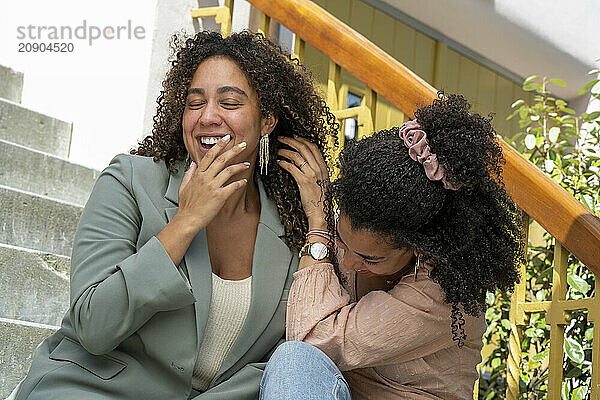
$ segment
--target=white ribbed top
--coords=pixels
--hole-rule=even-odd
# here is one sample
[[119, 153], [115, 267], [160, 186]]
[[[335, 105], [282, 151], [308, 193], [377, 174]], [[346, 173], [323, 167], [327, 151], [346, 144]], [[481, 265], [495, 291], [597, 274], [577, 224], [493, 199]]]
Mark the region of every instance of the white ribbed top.
[[252, 276], [242, 280], [226, 280], [213, 273], [212, 278], [212, 296], [207, 323], [192, 378], [192, 385], [195, 390], [205, 391], [217, 373], [235, 341], [244, 323], [251, 304], [251, 288]]

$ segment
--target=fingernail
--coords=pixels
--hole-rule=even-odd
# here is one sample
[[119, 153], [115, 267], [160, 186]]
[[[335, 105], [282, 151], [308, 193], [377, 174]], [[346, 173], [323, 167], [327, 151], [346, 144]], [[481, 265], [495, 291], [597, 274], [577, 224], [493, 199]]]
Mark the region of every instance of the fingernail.
[[238, 146], [241, 148], [245, 148], [247, 144], [245, 143], [247, 142], [241, 142]]
[[277, 159], [276, 162], [277, 163], [278, 163], [282, 160]]
[[231, 138], [231, 137], [229, 134], [223, 137], [222, 138], [221, 140], [224, 142], [228, 142]]
[[244, 164], [244, 165], [248, 167], [250, 166], [250, 162], [246, 162], [248, 161], [242, 163]]

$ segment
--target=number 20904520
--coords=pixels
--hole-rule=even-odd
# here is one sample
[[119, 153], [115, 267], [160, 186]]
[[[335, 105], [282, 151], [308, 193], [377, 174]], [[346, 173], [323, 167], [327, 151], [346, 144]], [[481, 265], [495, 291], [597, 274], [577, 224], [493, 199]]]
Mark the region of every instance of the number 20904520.
[[18, 52], [50, 52], [65, 53], [74, 51], [74, 44], [69, 42], [69, 43], [62, 42], [50, 43], [39, 43], [35, 42], [31, 43], [27, 42], [18, 43]]

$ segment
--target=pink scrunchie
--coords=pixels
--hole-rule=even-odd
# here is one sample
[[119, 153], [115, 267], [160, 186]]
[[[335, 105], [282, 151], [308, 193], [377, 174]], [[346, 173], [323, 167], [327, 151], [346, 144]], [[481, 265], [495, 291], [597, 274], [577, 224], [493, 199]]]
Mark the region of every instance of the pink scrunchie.
[[400, 129], [399, 137], [403, 140], [405, 145], [408, 149], [409, 155], [413, 160], [422, 164], [424, 168], [427, 177], [433, 181], [441, 181], [445, 189], [458, 190], [458, 188], [454, 186], [446, 180], [446, 172], [444, 167], [439, 164], [436, 154], [432, 153], [428, 143], [426, 134], [416, 120], [414, 120], [403, 123]]

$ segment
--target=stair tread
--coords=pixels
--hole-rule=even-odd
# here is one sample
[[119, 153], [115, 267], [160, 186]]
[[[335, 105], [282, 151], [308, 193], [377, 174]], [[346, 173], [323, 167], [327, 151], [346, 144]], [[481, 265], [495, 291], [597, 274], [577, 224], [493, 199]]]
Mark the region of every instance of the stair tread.
[[71, 253], [73, 240], [77, 226], [83, 207], [79, 205], [45, 196], [0, 185], [0, 229], [0, 243], [29, 248], [36, 250], [67, 256]]
[[49, 153], [64, 158], [68, 157], [70, 145], [72, 124], [28, 108], [12, 101], [0, 98], [0, 139], [6, 140]]
[[93, 187], [94, 183], [101, 172], [69, 161], [54, 155], [4, 140], [0, 139], [0, 159], [11, 160], [0, 164], [0, 185], [37, 194], [80, 205], [85, 204]]

